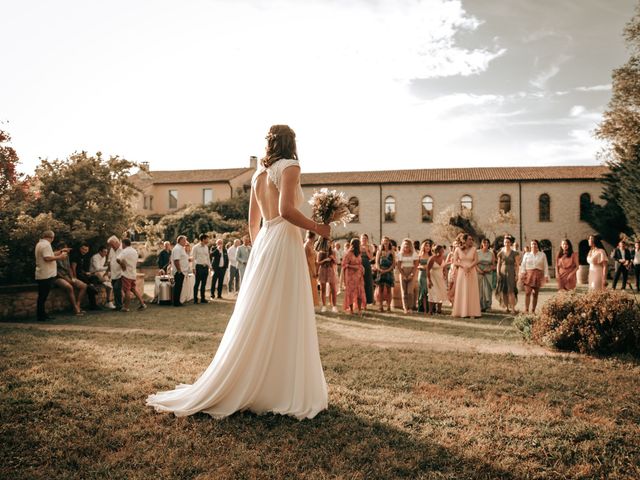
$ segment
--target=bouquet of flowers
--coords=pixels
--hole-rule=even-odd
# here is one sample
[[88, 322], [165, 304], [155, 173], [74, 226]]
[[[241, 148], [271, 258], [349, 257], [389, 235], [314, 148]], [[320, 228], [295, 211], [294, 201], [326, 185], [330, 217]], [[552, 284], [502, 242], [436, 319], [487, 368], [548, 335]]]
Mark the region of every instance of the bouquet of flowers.
[[[343, 192], [339, 192], [323, 188], [319, 191], [315, 191], [308, 202], [312, 208], [312, 218], [315, 222], [320, 223], [334, 225], [341, 223], [345, 225], [350, 222], [354, 216], [350, 211], [347, 197]], [[329, 239], [321, 238], [316, 244], [316, 251], [322, 251], [326, 249]]]

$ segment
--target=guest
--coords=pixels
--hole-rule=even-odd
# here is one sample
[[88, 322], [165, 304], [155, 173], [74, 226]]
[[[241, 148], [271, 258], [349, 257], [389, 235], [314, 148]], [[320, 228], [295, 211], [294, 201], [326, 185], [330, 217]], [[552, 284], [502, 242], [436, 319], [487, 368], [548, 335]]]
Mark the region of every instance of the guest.
[[432, 255], [431, 249], [432, 249], [430, 240], [425, 240], [419, 248], [418, 263], [417, 270], [418, 268], [418, 291], [417, 295], [418, 299], [418, 312], [427, 313], [429, 309], [428, 306], [428, 280], [427, 269], [429, 261]]
[[189, 258], [184, 247], [187, 242], [186, 236], [182, 235], [177, 237], [175, 246], [173, 247], [170, 260], [174, 278], [173, 295], [173, 306], [182, 306], [181, 297], [185, 276], [188, 272], [189, 268]]
[[108, 249], [107, 246], [100, 246], [97, 253], [91, 257], [90, 269], [90, 273], [99, 279], [99, 280], [105, 289], [106, 302], [105, 307], [109, 309], [115, 309], [116, 307], [111, 299], [113, 289], [111, 279], [110, 281], [107, 262]]
[[228, 249], [229, 265], [229, 281], [228, 288], [230, 294], [237, 294], [239, 290], [240, 284], [240, 277], [236, 255], [241, 242], [239, 239], [234, 239], [232, 246]]
[[357, 238], [353, 238], [350, 243], [350, 248], [343, 258], [343, 271], [345, 286], [344, 302], [343, 307], [345, 311], [349, 310], [353, 315], [355, 305], [360, 315], [362, 310], [366, 310], [366, 296], [364, 288], [364, 268], [362, 264], [362, 254], [360, 250], [360, 240]]
[[549, 280], [549, 274], [548, 263], [546, 254], [539, 249], [539, 242], [535, 239], [530, 242], [530, 251], [524, 254], [522, 260], [520, 267], [520, 274], [525, 290], [525, 313], [535, 313], [540, 288]]
[[495, 296], [501, 306], [506, 309], [507, 313], [516, 313], [517, 295], [518, 291], [517, 286], [517, 272], [519, 269], [520, 258], [518, 252], [512, 248], [513, 240], [512, 236], [506, 235], [504, 238], [503, 248], [497, 253], [497, 278]]
[[237, 266], [239, 274], [239, 287], [242, 282], [247, 263], [248, 262], [251, 250], [251, 241], [249, 236], [245, 235], [243, 238], [243, 244], [238, 247], [236, 251], [236, 258]]
[[171, 263], [171, 257], [172, 249], [171, 244], [168, 240], [163, 243], [163, 250], [159, 253], [158, 258], [158, 267], [162, 270], [167, 273]]
[[89, 301], [89, 308], [92, 310], [96, 310], [99, 308], [97, 304], [96, 298], [98, 291], [97, 286], [102, 284], [101, 280], [90, 272], [91, 266], [91, 261], [90, 248], [87, 242], [82, 242], [79, 248], [72, 250], [70, 257], [70, 265], [72, 274], [78, 279], [87, 285], [86, 294]]
[[375, 262], [378, 274], [377, 279], [377, 296], [379, 304], [379, 309], [382, 313], [384, 309], [384, 302], [387, 301], [387, 311], [391, 311], [392, 289], [395, 283], [394, 272], [396, 263], [394, 254], [391, 246], [389, 237], [384, 236], [382, 240], [376, 256]]
[[116, 310], [120, 310], [123, 306], [122, 299], [122, 270], [117, 260], [117, 256], [122, 250], [121, 243], [117, 236], [113, 235], [106, 241], [110, 248], [107, 259], [109, 275], [111, 279]]
[[326, 250], [318, 252], [317, 256], [318, 274], [318, 278], [320, 285], [322, 301], [322, 305], [321, 312], [325, 312], [327, 296], [330, 296], [332, 312], [337, 313], [336, 299], [337, 293], [337, 283], [335, 265], [336, 267], [336, 260], [335, 251], [329, 241]]
[[362, 259], [362, 263], [364, 270], [364, 285], [367, 304], [371, 304], [374, 303], [374, 289], [373, 276], [371, 262], [375, 260], [375, 257], [373, 253], [373, 248], [369, 241], [369, 236], [364, 232], [360, 237], [360, 244]]
[[228, 251], [224, 246], [224, 242], [221, 238], [216, 240], [216, 246], [211, 249], [211, 264], [214, 272], [211, 285], [211, 297], [215, 299], [215, 293], [217, 290], [217, 298], [222, 300], [222, 292], [225, 274], [229, 265]]
[[308, 269], [309, 272], [310, 284], [314, 307], [319, 306], [318, 277], [318, 267], [316, 263], [316, 255], [314, 247], [316, 236], [315, 232], [311, 231], [307, 231], [304, 247]]
[[[73, 273], [70, 264], [69, 255], [56, 261], [57, 265], [57, 275], [53, 285], [65, 291], [68, 297], [75, 315], [83, 315], [85, 312], [80, 308], [86, 294], [87, 285], [76, 277]], [[59, 250], [66, 251], [68, 254], [71, 250], [65, 242], [60, 242], [59, 246]]]
[[556, 260], [556, 275], [558, 286], [558, 290], [573, 290], [576, 288], [577, 280], [576, 274], [579, 268], [578, 254], [573, 251], [572, 243], [567, 238], [561, 241], [561, 247]]
[[434, 250], [434, 254], [430, 258], [427, 265], [427, 270], [429, 310], [429, 314], [432, 315], [435, 313], [442, 314], [442, 303], [447, 299], [447, 290], [445, 278], [444, 267], [445, 261], [444, 257], [445, 247], [441, 245], [437, 245]]
[[[338, 281], [338, 292], [343, 291], [345, 290], [344, 277], [344, 271], [341, 267], [341, 269]], [[344, 257], [350, 249], [351, 247], [349, 242], [345, 242], [344, 247], [342, 253], [342, 259], [344, 259]]]
[[184, 246], [185, 253], [187, 254], [188, 258], [188, 268], [186, 274], [187, 275], [194, 272], [193, 264], [192, 251], [192, 247], [189, 241], [187, 240]]
[[628, 278], [628, 272], [632, 265], [632, 258], [631, 251], [627, 248], [625, 240], [620, 240], [618, 247], [613, 250], [610, 257], [615, 260], [615, 270], [612, 288], [615, 290], [620, 276], [622, 276], [622, 289], [625, 290]]
[[68, 252], [64, 250], [53, 251], [51, 245], [55, 237], [54, 232], [49, 230], [43, 232], [39, 241], [35, 247], [35, 280], [38, 285], [37, 308], [37, 321], [53, 320], [55, 318], [48, 315], [45, 308], [46, 302], [54, 281], [57, 275], [57, 261], [62, 260], [67, 257]]
[[336, 266], [337, 276], [339, 277], [341, 273], [342, 257], [343, 259], [344, 252], [343, 252], [341, 244], [339, 242], [335, 242], [334, 245], [334, 249], [336, 260]]
[[607, 254], [600, 238], [593, 235], [588, 237], [590, 249], [587, 256], [587, 261], [589, 265], [588, 284], [589, 290], [604, 290], [607, 284], [606, 280], [608, 264]]
[[398, 255], [398, 263], [397, 263], [399, 275], [403, 308], [404, 314], [408, 314], [413, 307], [415, 303], [413, 298], [414, 294], [414, 283], [416, 278], [418, 262], [418, 254], [414, 251], [412, 241], [406, 237], [402, 243], [400, 251]]
[[448, 299], [451, 305], [453, 305], [455, 293], [455, 288], [457, 269], [453, 267], [454, 253], [458, 246], [458, 242], [454, 240], [447, 255], [445, 259], [445, 269], [447, 284]]
[[481, 312], [485, 312], [491, 309], [493, 291], [495, 286], [494, 279], [494, 274], [496, 270], [496, 258], [493, 251], [490, 248], [490, 243], [489, 239], [485, 238], [481, 241], [481, 248], [477, 251], [478, 263], [477, 267], [480, 297], [480, 302]]
[[194, 299], [194, 304], [198, 304], [198, 291], [200, 291], [200, 303], [209, 303], [205, 298], [206, 285], [211, 267], [211, 262], [208, 245], [209, 239], [208, 235], [202, 233], [199, 237], [199, 243], [194, 246], [192, 252], [193, 259], [195, 266], [195, 280], [193, 293]]
[[129, 312], [129, 307], [132, 296], [135, 296], [139, 302], [138, 310], [143, 310], [147, 308], [142, 296], [136, 287], [137, 273], [136, 268], [139, 256], [137, 251], [132, 247], [130, 238], [124, 238], [121, 245], [124, 247], [117, 257], [117, 261], [122, 269], [122, 293], [124, 297], [124, 304], [121, 311], [125, 312]]
[[458, 247], [454, 250], [452, 268], [456, 269], [455, 276], [455, 284], [454, 301], [452, 311], [452, 316], [457, 317], [468, 317], [475, 318], [481, 316], [480, 301], [478, 285], [477, 270], [478, 258], [473, 239], [468, 233], [460, 233], [457, 238], [457, 243]]
[[633, 266], [635, 277], [636, 291], [640, 293], [640, 240], [635, 240], [635, 246], [633, 260]]

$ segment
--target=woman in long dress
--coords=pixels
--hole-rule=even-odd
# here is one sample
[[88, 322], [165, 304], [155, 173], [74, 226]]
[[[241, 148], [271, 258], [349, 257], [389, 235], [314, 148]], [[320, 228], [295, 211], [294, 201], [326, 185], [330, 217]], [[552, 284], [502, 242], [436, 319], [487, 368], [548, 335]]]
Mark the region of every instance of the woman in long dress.
[[313, 231], [307, 231], [306, 240], [304, 244], [304, 248], [309, 274], [310, 289], [311, 289], [314, 307], [319, 306], [318, 277], [318, 266], [316, 262], [317, 259], [314, 247], [316, 236]]
[[484, 312], [490, 309], [492, 304], [493, 286], [493, 274], [496, 268], [496, 261], [494, 253], [490, 248], [490, 239], [484, 238], [481, 243], [481, 248], [477, 251], [478, 261], [478, 277], [480, 296], [481, 311]]
[[432, 254], [432, 246], [430, 240], [424, 240], [420, 247], [418, 262], [418, 312], [428, 313], [429, 310], [428, 305], [428, 291], [427, 268], [429, 260]]
[[588, 280], [588, 286], [589, 290], [601, 290], [605, 289], [607, 283], [606, 281], [608, 262], [607, 254], [601, 241], [598, 237], [591, 235], [588, 239], [590, 249], [587, 256], [587, 261], [589, 265]]
[[448, 299], [447, 294], [447, 290], [443, 265], [444, 265], [444, 256], [445, 246], [439, 245], [433, 250], [434, 254], [430, 258], [427, 267], [427, 276], [429, 293], [428, 297], [429, 303], [429, 314], [442, 313], [442, 304]]
[[395, 257], [389, 237], [384, 236], [382, 240], [376, 256], [376, 264], [378, 276], [376, 281], [377, 285], [377, 296], [379, 304], [379, 311], [384, 311], [384, 302], [387, 301], [387, 311], [391, 311], [392, 290], [395, 282], [394, 276], [395, 264]]
[[579, 268], [578, 254], [574, 252], [570, 240], [564, 239], [561, 243], [561, 247], [556, 260], [556, 275], [558, 286], [558, 290], [575, 290], [577, 282], [576, 274]]
[[364, 281], [363, 277], [364, 269], [362, 265], [362, 258], [360, 250], [360, 243], [359, 239], [355, 238], [350, 241], [350, 249], [343, 258], [343, 264], [342, 266], [345, 284], [345, 290], [343, 307], [345, 311], [349, 310], [352, 315], [354, 312], [354, 305], [357, 309], [359, 314], [366, 308], [366, 297], [364, 287]]
[[481, 316], [479, 291], [476, 266], [478, 262], [477, 254], [472, 236], [462, 232], [458, 237], [458, 246], [454, 252], [452, 268], [456, 268], [455, 279], [455, 289], [452, 316], [457, 317], [469, 317], [473, 318]]
[[260, 413], [270, 412], [292, 416], [298, 419], [312, 418], [327, 407], [327, 387], [320, 358], [312, 297], [309, 286], [309, 276], [300, 229], [312, 230], [324, 237], [329, 237], [329, 226], [315, 223], [298, 209], [304, 198], [300, 183], [300, 168], [297, 158], [294, 132], [286, 125], [277, 125], [270, 128], [265, 156], [253, 177], [249, 211], [249, 229], [253, 245], [233, 313], [211, 364], [192, 385], [180, 385], [174, 390], [148, 396], [147, 404], [162, 412], [173, 412], [177, 417], [203, 412], [219, 418], [244, 410]]
[[373, 251], [373, 246], [370, 244], [368, 235], [364, 232], [360, 238], [360, 243], [362, 263], [364, 270], [363, 276], [366, 301], [367, 304], [374, 304], [374, 284], [372, 267], [371, 263], [375, 258]]
[[512, 249], [513, 239], [508, 234], [504, 238], [504, 245], [497, 255], [497, 278], [495, 294], [496, 298], [501, 306], [505, 308], [507, 313], [516, 313], [517, 296], [518, 292], [517, 285], [517, 272], [519, 268], [519, 256], [518, 251]]
[[337, 313], [336, 300], [337, 295], [336, 292], [337, 281], [336, 268], [336, 253], [329, 241], [326, 249], [317, 253], [318, 279], [320, 286], [320, 291], [322, 299], [322, 305], [321, 312], [325, 312], [327, 309], [326, 305], [328, 296], [330, 299], [332, 313]]
[[413, 244], [410, 239], [405, 238], [402, 243], [401, 249], [398, 255], [398, 261], [397, 265], [398, 269], [401, 289], [403, 310], [404, 314], [407, 314], [413, 310], [415, 304], [414, 295], [414, 285], [416, 278], [418, 263], [418, 255], [414, 250]]

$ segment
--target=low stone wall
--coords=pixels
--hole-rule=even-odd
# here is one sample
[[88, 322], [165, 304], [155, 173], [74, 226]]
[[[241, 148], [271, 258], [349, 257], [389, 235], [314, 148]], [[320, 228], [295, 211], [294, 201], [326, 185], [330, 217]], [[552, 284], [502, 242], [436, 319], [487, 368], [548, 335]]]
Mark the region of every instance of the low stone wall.
[[[32, 318], [36, 318], [36, 309], [38, 289], [37, 284], [22, 285], [0, 286], [0, 321], [10, 321], [19, 319]], [[46, 308], [47, 313], [68, 311], [72, 310], [68, 297], [61, 289], [53, 287], [47, 299]], [[100, 288], [96, 297], [97, 304], [101, 306], [105, 304], [106, 296], [105, 288]], [[144, 293], [144, 274], [138, 274], [136, 282], [138, 291]], [[88, 306], [88, 301], [86, 298], [82, 307]]]

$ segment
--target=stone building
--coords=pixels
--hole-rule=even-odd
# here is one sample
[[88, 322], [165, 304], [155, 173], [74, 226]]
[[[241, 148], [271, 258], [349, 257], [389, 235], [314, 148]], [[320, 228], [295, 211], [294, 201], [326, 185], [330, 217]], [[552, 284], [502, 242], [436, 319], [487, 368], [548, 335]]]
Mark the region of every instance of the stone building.
[[[344, 192], [350, 200], [356, 220], [347, 226], [338, 228], [338, 236], [350, 232], [367, 233], [373, 242], [378, 243], [383, 235], [399, 240], [406, 237], [416, 240], [430, 238], [439, 243], [449, 243], [447, 239], [439, 237], [435, 219], [444, 210], [460, 211], [468, 208], [482, 230], [491, 238], [510, 232], [522, 246], [535, 238], [544, 244], [550, 258], [554, 257], [562, 237], [570, 239], [576, 250], [585, 248], [585, 240], [593, 231], [585, 220], [585, 210], [592, 201], [598, 202], [602, 191], [601, 177], [608, 170], [604, 166], [498, 167], [345, 172], [302, 173], [301, 182], [307, 199], [316, 189], [326, 187]], [[200, 204], [231, 197], [238, 188], [248, 185], [256, 166], [257, 158], [251, 157], [249, 167], [232, 169], [140, 172], [137, 180], [144, 190], [136, 201], [137, 212], [143, 214], [165, 214], [189, 204]], [[510, 223], [495, 223], [499, 211], [507, 212]], [[301, 209], [309, 216], [311, 208], [305, 203]]]

